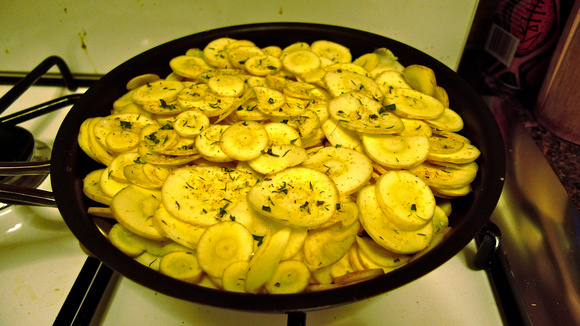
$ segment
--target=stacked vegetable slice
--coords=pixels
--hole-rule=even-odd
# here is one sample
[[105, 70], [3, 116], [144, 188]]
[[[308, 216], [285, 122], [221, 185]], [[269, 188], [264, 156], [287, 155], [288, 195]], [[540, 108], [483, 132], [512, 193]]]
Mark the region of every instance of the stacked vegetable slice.
[[170, 61], [173, 72], [164, 78], [149, 73], [127, 81], [127, 93], [114, 102], [110, 116], [90, 118], [82, 124], [78, 137], [79, 146], [92, 158], [105, 166], [85, 176], [83, 191], [89, 198], [105, 206], [90, 208], [89, 213], [117, 220], [108, 237], [117, 248], [139, 262], [172, 277], [188, 282], [230, 291], [273, 294], [320, 290], [351, 284], [395, 270], [433, 247], [449, 232], [450, 199], [468, 194], [477, 170], [478, 149], [459, 133], [463, 127], [461, 116], [451, 109], [448, 97], [430, 68], [418, 65], [403, 66], [389, 49], [381, 48], [353, 59], [349, 49], [331, 41], [260, 47], [249, 40], [222, 38], [210, 42], [204, 49], [192, 49]]

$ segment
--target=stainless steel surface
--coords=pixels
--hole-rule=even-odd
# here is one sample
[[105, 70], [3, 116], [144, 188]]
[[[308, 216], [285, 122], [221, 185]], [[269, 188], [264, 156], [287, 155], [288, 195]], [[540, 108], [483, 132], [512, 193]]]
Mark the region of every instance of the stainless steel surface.
[[490, 220], [501, 228], [502, 238], [499, 255], [504, 264], [525, 324], [530, 325], [580, 325], [580, 239], [578, 235], [580, 228], [580, 219], [578, 211], [536, 144], [524, 126], [515, 109], [519, 105], [515, 100], [499, 97], [492, 97], [487, 99], [501, 128], [506, 144], [508, 167], [503, 193]]

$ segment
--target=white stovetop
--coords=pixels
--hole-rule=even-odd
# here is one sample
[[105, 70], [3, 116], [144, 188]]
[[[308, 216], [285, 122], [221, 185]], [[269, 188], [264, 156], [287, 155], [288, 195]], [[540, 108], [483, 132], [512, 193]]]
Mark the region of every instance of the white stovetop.
[[0, 12], [0, 71], [29, 71], [44, 58], [50, 55], [59, 55], [65, 59], [75, 73], [103, 74], [136, 55], [155, 46], [177, 38], [214, 28], [249, 23], [290, 21], [320, 23], [344, 26], [367, 31], [392, 38], [424, 51], [453, 69], [457, 68], [479, 0], [381, 0], [280, 0], [276, 1], [266, 0], [243, 1], [225, 0], [157, 1], [153, 0], [123, 1], [116, 0], [86, 1], [64, 0], [59, 1], [3, 0]]
[[[67, 227], [56, 209], [31, 207], [13, 206], [0, 211], [0, 288], [3, 294], [0, 300], [0, 325], [51, 325], [59, 311], [86, 258], [77, 241]], [[473, 241], [468, 247], [442, 266], [416, 281], [383, 295], [367, 300], [330, 309], [307, 313], [307, 325], [494, 325], [502, 325], [502, 321], [485, 272], [468, 269], [467, 260], [476, 251]], [[94, 322], [99, 325], [217, 325], [236, 323], [238, 325], [286, 325], [286, 315], [249, 313], [205, 306], [172, 298], [147, 289], [121, 276], [114, 285], [112, 298], [101, 306]], [[68, 109], [64, 108], [45, 116], [20, 124], [35, 134], [36, 138], [50, 145], [58, 128]], [[67, 93], [59, 88], [45, 87], [33, 87], [24, 98], [17, 101], [5, 114], [14, 112]], [[50, 184], [48, 179], [39, 187], [50, 191]], [[0, 85], [0, 96], [7, 92], [10, 87]]]

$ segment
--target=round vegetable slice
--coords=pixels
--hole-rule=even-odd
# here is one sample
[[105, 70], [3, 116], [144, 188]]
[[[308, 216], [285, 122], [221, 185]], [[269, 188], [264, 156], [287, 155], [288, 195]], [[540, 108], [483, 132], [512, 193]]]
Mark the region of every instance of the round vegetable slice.
[[475, 146], [471, 144], [465, 144], [459, 147], [460, 148], [453, 152], [445, 152], [439, 151], [437, 152], [431, 151], [428, 156], [427, 160], [433, 162], [440, 162], [445, 163], [445, 162], [457, 164], [464, 164], [469, 163], [475, 161], [479, 157], [481, 153], [479, 149]]
[[393, 252], [403, 254], [412, 254], [424, 249], [429, 245], [433, 235], [433, 224], [429, 223], [424, 227], [420, 229], [412, 231], [406, 231], [399, 228], [391, 222], [384, 214], [376, 198], [375, 189], [374, 184], [363, 188], [358, 192], [357, 202], [360, 212], [360, 221], [366, 231], [374, 241], [384, 248]]
[[320, 57], [315, 53], [309, 50], [298, 50], [287, 54], [283, 56], [282, 61], [284, 68], [290, 72], [298, 75], [307, 73], [315, 70], [319, 68], [321, 64]]
[[275, 294], [280, 294], [299, 293], [304, 291], [309, 284], [310, 270], [303, 262], [295, 260], [288, 260], [280, 262], [271, 279], [265, 283], [265, 288], [268, 293]]
[[421, 65], [414, 64], [406, 67], [403, 71], [403, 73], [409, 84], [415, 89], [425, 94], [430, 95], [435, 95], [435, 87], [437, 86], [435, 73], [431, 68]]
[[259, 56], [254, 56], [245, 61], [244, 68], [251, 74], [257, 76], [265, 76], [276, 73], [282, 68], [282, 64], [280, 60], [276, 57], [271, 55], [257, 55]]
[[208, 63], [212, 66], [222, 68], [226, 68], [231, 66], [227, 54], [227, 46], [237, 40], [230, 38], [223, 37], [225, 38], [219, 38], [209, 42], [203, 50], [203, 56], [207, 63]]
[[262, 113], [268, 114], [275, 113], [280, 110], [286, 103], [286, 96], [281, 92], [275, 89], [261, 86], [257, 86], [253, 88], [256, 95], [257, 100], [258, 108]]
[[245, 293], [245, 284], [249, 266], [249, 261], [237, 261], [227, 266], [223, 274], [222, 279], [223, 289], [227, 291]]
[[429, 154], [429, 141], [427, 137], [423, 135], [390, 135], [362, 134], [361, 139], [367, 154], [374, 161], [384, 166], [395, 169], [403, 169], [418, 165], [425, 161]]
[[383, 102], [384, 106], [395, 105], [396, 107], [394, 113], [401, 117], [419, 119], [435, 119], [439, 117], [444, 113], [445, 107], [438, 100], [431, 96], [422, 93], [414, 89], [394, 88], [385, 94]]
[[297, 130], [285, 123], [277, 122], [271, 122], [264, 125], [265, 128], [268, 133], [270, 144], [277, 145], [292, 145], [301, 146], [301, 141], [299, 132]]
[[357, 191], [361, 188], [370, 180], [373, 170], [372, 161], [365, 155], [352, 149], [331, 147], [324, 147], [314, 153], [310, 154], [308, 158], [303, 162], [303, 166], [316, 169], [328, 175], [335, 183], [340, 193], [344, 195], [349, 195]]
[[176, 251], [167, 254], [162, 257], [159, 264], [159, 272], [168, 276], [190, 283], [195, 283], [199, 281], [203, 275], [203, 271], [200, 266], [197, 259], [193, 253], [189, 252]]
[[184, 77], [191, 78], [195, 78], [199, 75], [213, 68], [207, 64], [203, 58], [198, 57], [190, 55], [182, 55], [174, 58], [169, 62], [171, 69], [177, 74]]
[[339, 125], [337, 121], [333, 119], [328, 119], [321, 125], [321, 129], [324, 135], [330, 144], [336, 147], [352, 148], [358, 151], [363, 151], [363, 145], [358, 135], [355, 131], [342, 127], [344, 126]]
[[349, 71], [329, 71], [324, 76], [324, 82], [328, 91], [333, 97], [337, 97], [345, 93], [349, 93], [355, 91], [360, 91], [369, 97], [378, 101], [382, 101], [383, 97], [383, 93], [377, 83], [370, 77]]
[[[261, 49], [254, 45], [239, 46], [235, 46], [233, 43], [228, 46], [228, 53], [227, 51], [228, 58], [231, 64], [236, 68], [244, 68], [247, 61], [253, 57], [257, 56], [261, 56], [264, 54]], [[234, 48], [231, 47], [234, 46]]]
[[435, 128], [451, 132], [456, 132], [462, 130], [464, 125], [463, 120], [460, 115], [451, 109], [445, 107], [443, 114], [439, 117], [435, 119], [426, 120], [426, 122]]
[[244, 80], [237, 76], [231, 75], [225, 75], [223, 76], [215, 76], [209, 79], [208, 84], [209, 89], [215, 94], [220, 96], [233, 97], [237, 97], [241, 95], [244, 91], [245, 85]]
[[162, 235], [190, 249], [195, 249], [199, 240], [206, 228], [199, 226], [184, 222], [173, 216], [164, 207], [161, 203], [153, 216], [153, 223]]
[[161, 193], [157, 190], [146, 189], [135, 185], [129, 185], [115, 195], [112, 200], [111, 205], [111, 209], [116, 219], [120, 223], [130, 231], [145, 238], [155, 240], [162, 240], [166, 239], [154, 226], [151, 219], [161, 200]]
[[167, 178], [162, 188], [162, 198], [164, 207], [174, 216], [185, 222], [201, 226], [208, 226], [218, 223], [226, 213], [228, 209], [234, 207], [238, 201], [245, 200], [246, 194], [256, 182], [257, 178], [249, 173], [212, 166], [188, 166], [174, 170]]
[[105, 170], [104, 168], [95, 170], [87, 174], [83, 180], [83, 193], [90, 199], [95, 201], [106, 205], [110, 205], [112, 197], [108, 195], [104, 192], [100, 186], [100, 181], [102, 174]]
[[349, 48], [335, 42], [330, 41], [326, 40], [320, 40], [313, 42], [310, 46], [310, 50], [318, 55], [318, 56], [326, 58], [336, 63], [348, 63], [352, 61], [352, 56]]
[[245, 286], [246, 293], [258, 293], [265, 283], [272, 278], [281, 259], [285, 251], [291, 232], [291, 228], [284, 228], [272, 234], [267, 234], [263, 239], [263, 243], [259, 246], [251, 260], [248, 269]]
[[167, 103], [175, 101], [179, 92], [185, 88], [184, 84], [180, 81], [158, 80], [153, 82], [147, 83], [135, 89], [132, 95], [132, 98], [135, 103], [143, 105], [149, 102], [157, 101], [161, 101]]
[[356, 91], [343, 94], [335, 98], [329, 102], [328, 109], [331, 116], [341, 125], [348, 129], [363, 133], [380, 134], [391, 134], [400, 132], [404, 129], [404, 125], [400, 118], [395, 115], [388, 110], [383, 109], [383, 105], [379, 102], [370, 98], [361, 92]]
[[345, 226], [340, 223], [336, 223], [328, 227], [309, 231], [303, 246], [304, 258], [305, 262], [312, 270], [322, 268], [331, 265], [337, 261], [347, 253], [355, 241], [355, 237], [360, 228], [360, 223], [357, 221], [351, 225]]
[[406, 80], [402, 72], [395, 70], [387, 70], [378, 75], [375, 79], [376, 82], [379, 86], [383, 93], [387, 93], [391, 88], [411, 88], [411, 87]]
[[215, 124], [210, 126], [201, 132], [197, 137], [195, 142], [195, 146], [201, 156], [210, 161], [217, 162], [228, 162], [232, 160], [222, 149], [220, 145], [220, 140], [221, 136], [225, 130], [230, 126], [227, 125]]
[[300, 167], [294, 167], [274, 174], [253, 186], [248, 194], [248, 200], [251, 206], [263, 214], [289, 226], [315, 228], [323, 224], [330, 219], [336, 210], [339, 198], [338, 191], [334, 182], [326, 174], [310, 168]]
[[430, 186], [443, 189], [450, 189], [461, 188], [471, 183], [475, 179], [478, 169], [478, 165], [474, 162], [452, 166], [444, 166], [427, 162], [424, 162], [417, 166], [410, 168], [409, 171], [417, 176]]
[[247, 161], [255, 158], [261, 155], [263, 150], [268, 146], [269, 142], [268, 133], [262, 124], [254, 121], [242, 121], [230, 125], [221, 135], [219, 140], [222, 151], [228, 156], [233, 159], [241, 161]]
[[403, 170], [389, 171], [381, 176], [377, 181], [375, 187], [376, 193], [376, 197], [386, 217], [400, 229], [410, 231], [422, 228], [432, 220], [436, 205], [435, 199], [429, 187], [420, 179], [413, 174]]
[[300, 147], [293, 145], [270, 145], [260, 156], [248, 161], [249, 166], [257, 172], [263, 174], [270, 174], [279, 172], [287, 168], [299, 165], [308, 157], [306, 150]]
[[253, 253], [254, 243], [252, 235], [246, 227], [239, 223], [231, 221], [227, 221], [221, 223], [215, 224], [207, 228], [200, 238], [196, 250], [198, 262], [202, 269], [211, 277], [222, 278], [225, 269], [231, 264], [237, 261], [248, 261]]
[[367, 237], [361, 237], [357, 236], [356, 241], [358, 244], [358, 248], [359, 252], [365, 253], [367, 257], [377, 264], [382, 267], [397, 267], [402, 265], [408, 262], [411, 256], [400, 254], [394, 253], [387, 250], [379, 245], [373, 240]]

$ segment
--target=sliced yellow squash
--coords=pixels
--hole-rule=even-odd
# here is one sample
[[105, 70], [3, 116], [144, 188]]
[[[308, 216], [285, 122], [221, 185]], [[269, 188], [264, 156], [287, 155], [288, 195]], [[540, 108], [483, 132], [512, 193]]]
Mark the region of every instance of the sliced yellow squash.
[[404, 129], [404, 125], [400, 118], [390, 112], [390, 110], [383, 109], [383, 105], [375, 100], [370, 98], [361, 92], [355, 91], [356, 92], [345, 93], [335, 98], [329, 102], [328, 109], [331, 116], [341, 125], [348, 129], [363, 133], [378, 134], [391, 134], [400, 132]]
[[383, 174], [377, 181], [375, 186], [376, 196], [378, 202], [385, 216], [400, 229], [408, 231], [412, 231], [422, 228], [432, 220], [436, 205], [435, 198], [430, 188], [420, 179], [412, 173], [402, 170], [394, 170]]
[[145, 238], [155, 240], [162, 240], [166, 239], [153, 224], [153, 215], [158, 206], [161, 201], [161, 193], [157, 190], [146, 189], [135, 185], [131, 185], [126, 187], [113, 197], [111, 204], [111, 209], [117, 221], [129, 230], [134, 233]]
[[386, 167], [397, 169], [403, 169], [418, 165], [426, 160], [429, 154], [429, 141], [427, 137], [423, 135], [390, 135], [362, 134], [361, 139], [367, 154], [372, 160]]
[[241, 121], [233, 124], [223, 131], [219, 139], [219, 143], [222, 151], [229, 157], [235, 160], [242, 161], [249, 161], [261, 155], [263, 150], [268, 146], [269, 142], [268, 132], [267, 131], [262, 124], [254, 121]]
[[293, 167], [269, 176], [252, 187], [248, 194], [248, 201], [253, 208], [265, 215], [287, 225], [296, 227], [315, 228], [323, 224], [330, 219], [336, 210], [339, 198], [338, 191], [334, 182], [326, 174], [313, 169], [302, 167]]
[[245, 199], [246, 194], [255, 183], [257, 179], [252, 174], [229, 169], [212, 166], [187, 166], [174, 170], [166, 179], [161, 191], [163, 203], [168, 212], [182, 221], [201, 226], [207, 226], [215, 224], [221, 221], [222, 217], [226, 215], [228, 209], [234, 207], [237, 202]]
[[249, 261], [253, 252], [254, 244], [252, 235], [246, 227], [239, 223], [230, 221], [215, 224], [207, 228], [200, 238], [196, 249], [197, 259], [202, 269], [211, 277], [222, 278], [225, 269], [231, 264], [237, 261]]
[[425, 227], [412, 231], [406, 231], [399, 228], [391, 222], [384, 214], [376, 198], [375, 185], [367, 186], [360, 190], [357, 199], [357, 203], [359, 206], [361, 223], [366, 231], [374, 241], [384, 248], [390, 251], [401, 254], [411, 254], [424, 249], [428, 246], [433, 236], [433, 232], [434, 228], [432, 223], [427, 223]]
[[394, 88], [387, 93], [385, 93], [383, 104], [386, 106], [394, 105], [395, 107], [394, 113], [401, 117], [417, 119], [435, 119], [439, 117], [443, 114], [445, 107], [438, 100], [431, 96], [422, 93], [414, 89]]
[[327, 174], [334, 182], [339, 192], [344, 195], [349, 195], [357, 191], [361, 188], [370, 180], [373, 169], [372, 162], [368, 157], [361, 153], [349, 148], [325, 147], [309, 155], [302, 165], [306, 167], [312, 168]]

